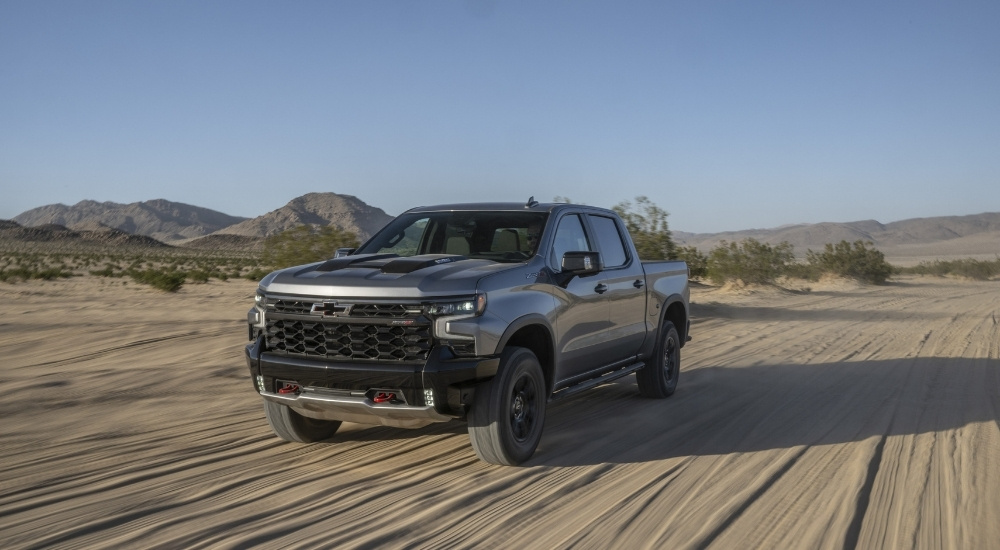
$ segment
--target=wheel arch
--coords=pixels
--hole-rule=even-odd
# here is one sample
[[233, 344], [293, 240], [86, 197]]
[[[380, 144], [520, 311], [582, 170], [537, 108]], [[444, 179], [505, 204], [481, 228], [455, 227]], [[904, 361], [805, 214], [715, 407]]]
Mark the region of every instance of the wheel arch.
[[687, 308], [682, 298], [678, 295], [674, 295], [667, 300], [664, 306], [663, 321], [669, 321], [673, 323], [678, 333], [680, 341], [679, 342], [680, 347], [683, 347], [687, 340], [689, 327], [688, 322], [688, 313]]
[[526, 348], [534, 353], [540, 364], [545, 378], [546, 388], [546, 393], [551, 394], [554, 382], [554, 372], [555, 360], [553, 332], [546, 318], [538, 314], [531, 314], [518, 319], [509, 326], [500, 339], [496, 351], [499, 355], [506, 347], [513, 346]]

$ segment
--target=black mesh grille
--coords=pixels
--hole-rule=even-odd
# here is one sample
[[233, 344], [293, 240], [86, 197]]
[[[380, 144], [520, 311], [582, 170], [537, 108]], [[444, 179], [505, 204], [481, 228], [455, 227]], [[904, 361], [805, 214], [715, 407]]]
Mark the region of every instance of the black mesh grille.
[[316, 322], [285, 319], [267, 321], [266, 339], [269, 351], [344, 360], [415, 361], [426, 360], [431, 346], [430, 326], [426, 324], [398, 326], [315, 321]]

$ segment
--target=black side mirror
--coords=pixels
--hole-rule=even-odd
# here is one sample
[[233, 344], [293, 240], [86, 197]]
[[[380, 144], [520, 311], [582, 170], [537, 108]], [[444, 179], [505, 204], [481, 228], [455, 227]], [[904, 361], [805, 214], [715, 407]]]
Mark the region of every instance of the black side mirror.
[[335, 253], [334, 258], [339, 258], [347, 256], [353, 254], [356, 249], [354, 248], [338, 248]]
[[596, 274], [602, 271], [604, 266], [599, 252], [583, 251], [571, 251], [565, 253], [562, 259], [562, 272], [583, 277]]

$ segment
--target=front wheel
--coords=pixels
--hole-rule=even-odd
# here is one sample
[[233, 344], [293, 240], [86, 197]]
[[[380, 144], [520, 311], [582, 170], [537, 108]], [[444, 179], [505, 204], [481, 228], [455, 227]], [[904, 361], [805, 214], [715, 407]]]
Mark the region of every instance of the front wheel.
[[511, 347], [503, 351], [497, 376], [477, 388], [476, 395], [468, 415], [468, 429], [471, 443], [479, 458], [488, 463], [502, 465], [517, 465], [527, 460], [532, 456], [540, 441], [543, 427], [547, 397], [544, 377], [538, 360], [534, 353], [525, 348]]
[[641, 395], [651, 398], [665, 398], [673, 394], [677, 386], [680, 367], [680, 342], [678, 333], [672, 322], [664, 321], [660, 328], [659, 337], [653, 360], [636, 373], [637, 384]]
[[264, 407], [267, 420], [273, 431], [277, 436], [286, 441], [302, 443], [311, 443], [328, 439], [334, 435], [341, 425], [341, 421], [332, 421], [315, 419], [303, 416], [283, 404], [265, 400]]

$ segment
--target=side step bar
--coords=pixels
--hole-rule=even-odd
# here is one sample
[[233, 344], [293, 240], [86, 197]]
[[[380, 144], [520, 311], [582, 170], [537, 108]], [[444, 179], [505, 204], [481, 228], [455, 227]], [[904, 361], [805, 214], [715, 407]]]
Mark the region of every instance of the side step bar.
[[645, 362], [637, 362], [622, 368], [592, 379], [585, 380], [574, 385], [554, 392], [549, 398], [549, 402], [555, 401], [593, 388], [633, 373], [645, 366]]

